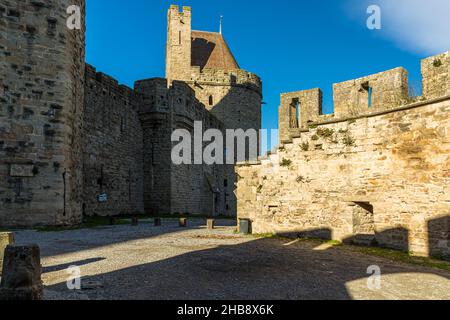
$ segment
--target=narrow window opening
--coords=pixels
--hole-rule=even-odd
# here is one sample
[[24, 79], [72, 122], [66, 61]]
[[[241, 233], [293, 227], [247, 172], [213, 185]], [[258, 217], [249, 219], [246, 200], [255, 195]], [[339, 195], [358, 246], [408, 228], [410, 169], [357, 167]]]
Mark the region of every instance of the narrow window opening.
[[181, 45], [182, 39], [182, 34], [180, 30], [179, 32], [179, 45]]
[[209, 104], [211, 107], [214, 103], [213, 97], [211, 94], [209, 97]]
[[296, 98], [292, 100], [291, 107], [291, 112], [290, 116], [291, 118], [290, 120], [291, 124], [291, 128], [299, 128], [300, 126], [300, 121], [301, 115], [300, 106], [301, 106], [298, 98]]
[[373, 106], [373, 88], [370, 86], [369, 82], [364, 82], [361, 86], [360, 92], [364, 94], [363, 99], [365, 102], [363, 103], [367, 102], [367, 106], [368, 108], [372, 108]]
[[226, 178], [224, 181], [224, 187], [228, 187], [228, 181]]
[[121, 133], [124, 133], [125, 129], [125, 122], [123, 117], [121, 117], [121, 121], [120, 128]]

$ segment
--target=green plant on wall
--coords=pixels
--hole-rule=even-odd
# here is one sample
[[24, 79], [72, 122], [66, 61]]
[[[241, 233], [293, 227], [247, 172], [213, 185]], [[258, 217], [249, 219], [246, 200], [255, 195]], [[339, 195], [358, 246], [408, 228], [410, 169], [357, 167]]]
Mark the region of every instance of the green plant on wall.
[[320, 137], [327, 138], [331, 138], [335, 132], [335, 130], [330, 128], [318, 128], [316, 134]]
[[346, 134], [343, 139], [343, 141], [342, 141], [344, 145], [349, 146], [354, 146], [356, 141], [355, 140], [350, 134]]
[[303, 151], [309, 151], [309, 143], [305, 142], [300, 145], [302, 146], [300, 146]]
[[433, 62], [433, 66], [437, 68], [442, 66], [443, 65], [441, 60], [439, 59], [435, 59]]
[[283, 158], [280, 164], [280, 166], [285, 167], [290, 167], [292, 165], [292, 161], [288, 159]]

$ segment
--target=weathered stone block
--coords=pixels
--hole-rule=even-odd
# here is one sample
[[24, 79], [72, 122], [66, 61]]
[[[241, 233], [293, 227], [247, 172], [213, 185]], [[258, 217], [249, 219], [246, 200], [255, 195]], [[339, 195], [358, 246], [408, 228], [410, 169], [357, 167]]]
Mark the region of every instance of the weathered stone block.
[[13, 177], [33, 177], [34, 175], [34, 167], [35, 166], [31, 165], [11, 164], [10, 171], [10, 176]]
[[42, 300], [43, 288], [41, 277], [42, 268], [40, 262], [40, 249], [38, 245], [31, 244], [33, 245], [8, 245], [5, 251], [3, 269], [3, 273], [0, 286], [0, 300]]
[[207, 219], [207, 226], [208, 230], [213, 230], [215, 227], [215, 220], [213, 219]]

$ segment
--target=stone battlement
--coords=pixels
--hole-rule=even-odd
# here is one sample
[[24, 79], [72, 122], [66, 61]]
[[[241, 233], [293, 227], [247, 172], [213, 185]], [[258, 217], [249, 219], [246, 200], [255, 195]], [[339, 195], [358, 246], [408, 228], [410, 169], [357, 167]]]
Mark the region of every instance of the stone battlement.
[[247, 71], [240, 69], [231, 70], [227, 71], [218, 69], [203, 69], [202, 71], [200, 67], [192, 67], [191, 81], [200, 84], [214, 85], [225, 86], [242, 86], [253, 90], [262, 95], [262, 81], [257, 75]]
[[445, 96], [450, 94], [450, 83], [448, 79], [450, 67], [450, 51], [445, 53], [430, 57], [422, 61], [423, 93], [419, 98], [410, 96], [408, 81], [408, 71], [400, 67], [383, 72], [339, 83], [333, 85], [334, 114], [324, 115], [322, 111], [322, 92], [319, 88], [281, 94], [281, 102], [279, 113], [280, 141], [286, 141], [300, 134], [311, 125], [337, 119], [348, 119], [368, 114], [391, 110], [419, 101], [425, 101]]
[[97, 72], [96, 68], [92, 65], [86, 64], [86, 70], [85, 75], [86, 81], [88, 85], [101, 85], [106, 94], [107, 92], [118, 95], [124, 98], [130, 99], [134, 97], [134, 90], [129, 87], [125, 85], [119, 84], [118, 80], [108, 75], [101, 72]]
[[312, 125], [271, 154], [254, 163], [241, 164], [237, 167], [238, 181], [237, 187], [238, 217], [251, 220], [253, 233], [274, 233], [285, 235], [320, 237], [358, 244], [379, 245], [420, 255], [450, 258], [450, 248], [448, 243], [450, 198], [449, 152], [450, 148], [450, 95], [438, 98], [432, 98], [394, 109], [375, 112], [348, 119], [335, 119]]

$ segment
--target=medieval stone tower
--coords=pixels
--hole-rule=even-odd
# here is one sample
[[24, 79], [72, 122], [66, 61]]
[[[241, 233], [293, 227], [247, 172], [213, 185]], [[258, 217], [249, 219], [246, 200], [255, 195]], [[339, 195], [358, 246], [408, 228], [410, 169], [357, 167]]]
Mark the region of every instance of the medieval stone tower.
[[[193, 91], [197, 100], [215, 117], [223, 124], [223, 129], [241, 129], [246, 130], [251, 129], [260, 130], [261, 126], [262, 84], [259, 76], [241, 69], [225, 40], [221, 33], [192, 30], [191, 24], [192, 18], [192, 12], [190, 7], [183, 7], [181, 12], [179, 6], [173, 5], [168, 9], [168, 16], [166, 58], [166, 76], [169, 87], [175, 81], [180, 81], [188, 85]], [[233, 166], [224, 166], [225, 175], [224, 180], [219, 182], [224, 187], [224, 194], [220, 195], [220, 202], [225, 204], [224, 214], [234, 214], [236, 210], [236, 197], [234, 193], [236, 175]]]
[[193, 31], [191, 27], [191, 7], [184, 7], [180, 13], [179, 6], [172, 5], [168, 12], [168, 30], [166, 56], [166, 75], [169, 85], [174, 80], [184, 81], [195, 91], [196, 98], [215, 116], [223, 123], [226, 129], [261, 129], [261, 121], [262, 85], [260, 78], [254, 74], [240, 69], [238, 64], [221, 33], [198, 31]]
[[[59, 0], [37, 1], [25, 0], [23, 1], [2, 1], [0, 7], [0, 225], [28, 226], [34, 224], [69, 224], [81, 221], [82, 203], [81, 199], [82, 193], [81, 132], [83, 109], [85, 58], [84, 16], [85, 0]], [[76, 5], [80, 8], [82, 21], [80, 30], [70, 30], [66, 25], [67, 16], [66, 11], [70, 5]]]

